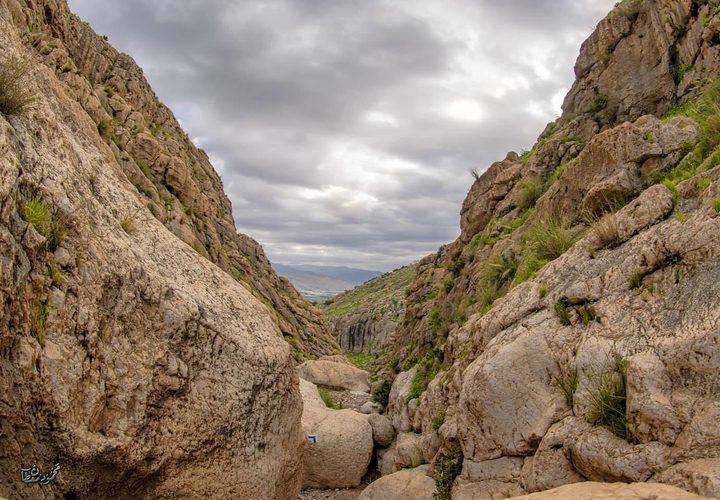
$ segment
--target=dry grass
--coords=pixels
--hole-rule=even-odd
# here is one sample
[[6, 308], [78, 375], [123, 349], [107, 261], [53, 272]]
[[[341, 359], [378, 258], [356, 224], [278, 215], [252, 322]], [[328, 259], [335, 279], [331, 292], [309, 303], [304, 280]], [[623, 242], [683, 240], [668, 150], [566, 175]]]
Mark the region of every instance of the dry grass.
[[29, 76], [31, 68], [30, 61], [13, 57], [0, 61], [0, 112], [6, 116], [22, 114], [32, 108], [37, 99], [29, 84]]
[[619, 231], [617, 218], [614, 213], [607, 213], [594, 223], [593, 232], [599, 243], [601, 248], [613, 247], [619, 243]]

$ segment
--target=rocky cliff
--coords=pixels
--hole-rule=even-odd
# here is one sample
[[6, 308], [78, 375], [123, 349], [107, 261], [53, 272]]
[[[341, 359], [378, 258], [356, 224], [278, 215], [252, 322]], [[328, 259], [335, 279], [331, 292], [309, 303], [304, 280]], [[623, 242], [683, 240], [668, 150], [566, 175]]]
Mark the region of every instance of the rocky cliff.
[[[63, 1], [0, 0], [0, 319], [0, 497], [19, 498], [296, 498], [302, 479], [300, 421], [302, 406], [293, 360], [338, 349], [322, 326], [321, 317], [286, 283], [273, 274], [260, 246], [235, 231], [229, 203], [204, 153], [194, 148], [167, 108], [158, 102], [133, 60], [114, 50], [71, 13]], [[56, 480], [44, 486], [21, 483], [20, 468], [36, 464], [44, 473], [57, 462], [61, 468]]]
[[417, 277], [409, 289], [406, 312], [376, 376], [393, 382], [387, 411], [400, 435], [394, 445], [379, 456], [383, 473], [432, 462], [440, 498], [481, 498], [538, 491], [580, 481], [664, 482], [703, 495], [720, 497], [720, 370], [720, 287], [720, 79], [720, 5], [714, 1], [668, 0], [626, 0], [618, 4], [583, 45], [575, 68], [577, 79], [566, 98], [562, 117], [547, 126], [530, 153], [510, 153], [478, 177], [462, 206], [460, 239], [419, 262]]
[[331, 323], [333, 332], [343, 351], [373, 353], [380, 352], [386, 343], [392, 340], [394, 331], [404, 315], [406, 291], [415, 276], [415, 267], [406, 266], [368, 281], [364, 284], [330, 299], [323, 304], [323, 309]]
[[55, 72], [67, 95], [76, 101], [96, 125], [99, 133], [112, 151], [116, 162], [140, 195], [147, 210], [173, 233], [198, 253], [217, 265], [244, 286], [271, 310], [297, 361], [337, 352], [337, 346], [325, 326], [322, 315], [302, 297], [287, 280], [276, 275], [262, 249], [253, 239], [236, 231], [230, 203], [223, 191], [222, 183], [203, 151], [196, 148], [177, 122], [170, 110], [158, 101], [140, 69], [129, 56], [118, 52], [71, 12], [63, 0], [17, 2], [8, 0], [6, 4], [8, 19], [21, 31], [24, 45], [32, 50], [34, 57]]

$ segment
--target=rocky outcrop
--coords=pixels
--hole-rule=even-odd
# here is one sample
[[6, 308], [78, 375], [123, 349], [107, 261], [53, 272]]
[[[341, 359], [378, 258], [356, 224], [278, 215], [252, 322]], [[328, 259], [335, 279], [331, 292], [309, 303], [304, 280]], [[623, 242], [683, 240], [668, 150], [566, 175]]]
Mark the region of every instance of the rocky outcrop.
[[368, 417], [352, 410], [336, 410], [328, 409], [323, 402], [316, 386], [308, 381], [300, 379], [304, 405], [302, 416], [302, 425], [303, 433], [308, 439], [305, 448], [303, 460], [304, 466], [303, 488], [337, 488], [358, 486], [368, 469], [373, 449], [373, 430], [368, 422]]
[[297, 292], [289, 282], [275, 274], [261, 246], [251, 238], [237, 233], [229, 200], [223, 191], [222, 183], [204, 151], [197, 149], [179, 125], [170, 110], [158, 101], [140, 69], [129, 56], [119, 53], [85, 23], [69, 12], [65, 0], [46, 0], [29, 2], [14, 0], [3, 0], [4, 17], [22, 33], [24, 45], [54, 73], [65, 95], [78, 103], [97, 129], [110, 150], [117, 166], [136, 191], [143, 212], [149, 213], [199, 254], [217, 265], [244, 286], [266, 306], [291, 347], [297, 361], [337, 352], [339, 348], [327, 328], [323, 316]]
[[580, 498], [590, 500], [599, 499], [636, 500], [693, 500], [704, 498], [669, 485], [638, 483], [629, 484], [621, 483], [610, 483], [584, 482], [565, 486], [542, 492], [516, 497], [517, 499], [530, 500], [575, 500]]
[[343, 389], [352, 391], [369, 392], [370, 388], [369, 376], [368, 372], [355, 367], [342, 356], [331, 356], [320, 358], [316, 360], [308, 360], [297, 367], [297, 372], [300, 377], [315, 384], [330, 388]]
[[[302, 406], [292, 359], [273, 312], [241, 283], [180, 239], [164, 216], [159, 221], [146, 206], [152, 201], [131, 185], [121, 153], [100, 137], [95, 119], [106, 115], [102, 84], [130, 85], [137, 100], [132, 111], [111, 100], [116, 119], [136, 127], [156, 116], [142, 104], [164, 110], [140, 84], [140, 70], [102, 44], [99, 38], [69, 13], [64, 2], [0, 2], [0, 61], [14, 56], [31, 61], [26, 88], [37, 96], [32, 108], [16, 115], [0, 115], [0, 402], [0, 496], [14, 498], [168, 498], [205, 496], [217, 498], [296, 498], [302, 480], [300, 418]], [[196, 191], [177, 189], [176, 193], [199, 212], [226, 209], [224, 217], [201, 219], [224, 232], [233, 230], [227, 200], [219, 194], [219, 180], [183, 134], [173, 143], [178, 149], [153, 165], [171, 170], [186, 160], [204, 172], [196, 175], [203, 188]], [[55, 463], [62, 465], [56, 480], [45, 486], [22, 484], [18, 468], [36, 464], [45, 471]], [[94, 87], [79, 73], [57, 68], [75, 60], [95, 77]], [[148, 134], [136, 134], [132, 149], [139, 159], [152, 141]], [[217, 192], [214, 202], [200, 194]], [[164, 125], [174, 124], [166, 109]], [[196, 236], [219, 234], [209, 228]]]
[[[459, 498], [479, 498], [560, 488], [556, 498], [613, 495], [642, 498], [655, 493], [670, 497], [678, 491], [649, 481], [661, 481], [694, 493], [714, 494], [715, 461], [720, 454], [717, 427], [720, 388], [718, 335], [719, 303], [720, 139], [716, 133], [718, 84], [709, 82], [720, 76], [720, 54], [717, 50], [718, 11], [709, 2], [628, 0], [619, 4], [583, 46], [576, 68], [578, 79], [566, 99], [563, 116], [544, 130], [533, 150], [521, 156], [511, 152], [477, 178], [462, 207], [460, 238], [417, 263], [417, 277], [407, 290], [406, 313], [376, 375], [392, 381], [387, 411], [399, 435], [394, 445], [379, 455], [381, 471], [388, 474], [401, 462], [399, 442], [411, 466], [421, 457], [407, 452], [409, 440], [435, 452], [427, 461], [438, 467], [446, 450], [461, 448], [464, 468], [454, 482], [453, 494]], [[590, 484], [587, 480], [646, 484], [627, 486]], [[418, 433], [412, 441], [403, 435], [408, 432]]]
[[407, 499], [428, 500], [432, 500], [436, 491], [435, 488], [435, 481], [427, 475], [430, 467], [426, 465], [411, 469], [407, 469], [385, 476], [369, 485], [359, 496], [357, 500], [403, 500]]
[[413, 266], [407, 266], [373, 279], [354, 289], [343, 293], [327, 301], [323, 307], [331, 323], [335, 337], [344, 351], [356, 352], [377, 353], [381, 351], [385, 344], [393, 338], [393, 332], [404, 315], [405, 301], [405, 291], [414, 277], [415, 270]]

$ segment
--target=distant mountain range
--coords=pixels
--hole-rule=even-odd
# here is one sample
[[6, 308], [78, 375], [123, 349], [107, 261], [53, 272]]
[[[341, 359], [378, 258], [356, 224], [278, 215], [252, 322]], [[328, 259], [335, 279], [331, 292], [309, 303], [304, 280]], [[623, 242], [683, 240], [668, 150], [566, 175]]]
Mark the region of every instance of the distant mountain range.
[[271, 265], [277, 273], [289, 279], [305, 298], [313, 302], [322, 302], [342, 292], [350, 289], [382, 274], [383, 272], [337, 266], [293, 265], [293, 266], [274, 263]]

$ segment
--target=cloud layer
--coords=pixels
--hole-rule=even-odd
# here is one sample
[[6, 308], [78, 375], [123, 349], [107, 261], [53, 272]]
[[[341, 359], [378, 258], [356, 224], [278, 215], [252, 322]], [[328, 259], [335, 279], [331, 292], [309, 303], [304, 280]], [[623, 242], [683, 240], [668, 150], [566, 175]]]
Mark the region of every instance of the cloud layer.
[[508, 151], [529, 148], [546, 123], [555, 117], [573, 78], [572, 67], [582, 41], [611, 7], [615, 0], [505, 0], [501, 2], [484, 0], [203, 0], [70, 0], [70, 7], [119, 49], [135, 57], [161, 99], [172, 108], [194, 141], [208, 152], [233, 204], [237, 229], [258, 239], [274, 262], [343, 265], [387, 270], [420, 258], [457, 237], [460, 205], [471, 183], [470, 168], [484, 169]]

